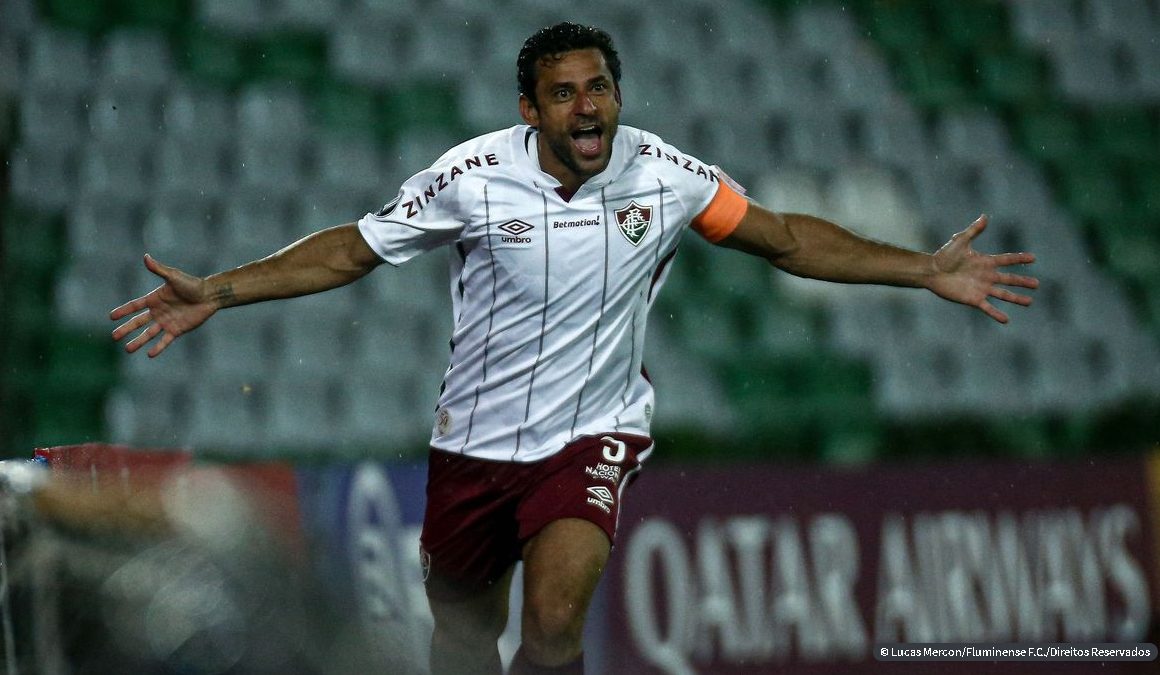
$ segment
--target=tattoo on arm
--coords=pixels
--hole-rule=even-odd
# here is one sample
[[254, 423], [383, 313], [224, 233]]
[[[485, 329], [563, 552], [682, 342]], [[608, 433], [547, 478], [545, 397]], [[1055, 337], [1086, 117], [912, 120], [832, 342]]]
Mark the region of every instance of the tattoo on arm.
[[224, 283], [215, 287], [212, 292], [212, 300], [220, 307], [227, 307], [234, 303], [236, 297], [231, 283]]

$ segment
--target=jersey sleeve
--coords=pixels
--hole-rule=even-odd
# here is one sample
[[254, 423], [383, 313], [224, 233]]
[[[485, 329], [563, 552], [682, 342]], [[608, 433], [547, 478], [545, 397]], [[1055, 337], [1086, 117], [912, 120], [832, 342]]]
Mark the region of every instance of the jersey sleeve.
[[408, 179], [401, 187], [397, 197], [375, 213], [368, 213], [357, 223], [361, 234], [374, 251], [384, 260], [393, 265], [399, 265], [423, 253], [454, 242], [465, 228], [467, 207], [461, 197], [463, 181], [448, 180], [448, 172], [437, 165]]
[[717, 243], [729, 236], [737, 226], [748, 210], [748, 200], [728, 185], [725, 181], [721, 180], [718, 184], [716, 192], [709, 203], [691, 222], [691, 227], [703, 237], [711, 243]]

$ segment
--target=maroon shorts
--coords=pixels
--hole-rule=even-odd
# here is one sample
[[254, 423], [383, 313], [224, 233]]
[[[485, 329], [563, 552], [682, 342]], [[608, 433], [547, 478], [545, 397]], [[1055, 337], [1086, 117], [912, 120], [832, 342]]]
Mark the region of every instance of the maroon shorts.
[[523, 545], [549, 523], [564, 518], [580, 518], [598, 525], [613, 542], [621, 497], [653, 441], [647, 437], [618, 433], [578, 438], [551, 457], [535, 463], [523, 463], [483, 460], [434, 449], [430, 450], [427, 489], [427, 503], [421, 539], [421, 555], [428, 595], [449, 602], [471, 594], [500, 579], [520, 557]]

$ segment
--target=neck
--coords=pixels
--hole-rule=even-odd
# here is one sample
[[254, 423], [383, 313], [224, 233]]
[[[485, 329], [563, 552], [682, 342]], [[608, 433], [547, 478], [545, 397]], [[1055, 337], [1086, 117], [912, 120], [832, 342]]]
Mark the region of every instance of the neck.
[[569, 193], [575, 193], [588, 177], [579, 175], [564, 163], [547, 143], [543, 134], [537, 134], [537, 142], [538, 162], [541, 170], [561, 182], [561, 188]]

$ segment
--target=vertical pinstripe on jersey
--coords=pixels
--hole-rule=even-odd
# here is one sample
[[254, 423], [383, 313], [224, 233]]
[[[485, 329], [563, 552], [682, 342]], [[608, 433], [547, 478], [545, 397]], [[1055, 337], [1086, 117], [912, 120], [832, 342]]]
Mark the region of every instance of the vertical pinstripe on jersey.
[[606, 307], [609, 269], [609, 228], [611, 224], [608, 218], [608, 209], [605, 188], [601, 186], [601, 207], [604, 220], [604, 252], [602, 288], [600, 308], [597, 314], [597, 320], [593, 330], [592, 347], [587, 370], [577, 399], [577, 403], [572, 424], [570, 430], [570, 435], [574, 433], [579, 417], [584, 395], [591, 377], [597, 349], [598, 337]]
[[468, 421], [468, 427], [460, 453], [464, 452], [470, 441], [475, 415], [478, 405], [482, 387], [487, 382], [488, 372], [488, 357], [498, 295], [497, 286], [497, 269], [492, 248], [492, 222], [490, 216], [490, 203], [487, 183], [483, 189], [485, 213], [487, 248], [492, 261], [489, 267], [492, 277], [492, 295], [491, 306], [488, 312], [488, 328], [484, 342], [482, 365], [482, 376], [475, 388], [472, 406]]
[[[632, 320], [632, 334], [631, 347], [624, 389], [621, 396], [622, 404], [627, 406], [627, 400], [637, 373], [633, 369], [637, 347], [637, 333], [638, 313], [643, 312], [647, 315], [652, 288], [652, 274], [646, 281], [649, 285], [647, 291], [644, 291], [645, 300], [634, 313]], [[665, 186], [662, 181], [658, 178], [658, 205], [657, 212], [659, 231], [654, 256], [653, 274], [655, 275], [660, 264], [661, 250], [664, 242], [665, 228], [664, 197]], [[619, 429], [620, 421], [618, 414], [616, 424]], [[643, 340], [639, 348], [644, 349]]]
[[526, 404], [524, 422], [517, 428], [515, 448], [512, 457], [513, 462], [519, 452], [522, 439], [522, 432], [529, 419], [536, 372], [542, 359], [546, 331], [549, 302], [550, 259], [549, 234], [551, 229], [548, 212], [548, 198], [546, 192], [540, 187], [543, 205], [544, 249], [544, 297], [537, 355], [530, 374]]

